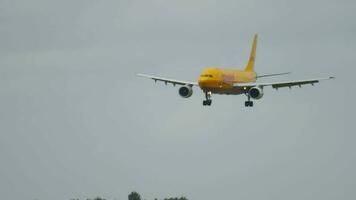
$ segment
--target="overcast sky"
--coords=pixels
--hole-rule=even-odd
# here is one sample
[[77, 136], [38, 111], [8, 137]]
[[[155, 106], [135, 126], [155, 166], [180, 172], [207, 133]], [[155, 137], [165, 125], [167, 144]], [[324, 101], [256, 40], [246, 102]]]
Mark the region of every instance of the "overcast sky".
[[[267, 199], [314, 200], [356, 199], [355, 94], [356, 54], [356, 2], [352, 0], [333, 1], [231, 0], [46, 0], [0, 0], [0, 194], [2, 199], [47, 199], [60, 200], [101, 196], [110, 199], [124, 200], [131, 191], [136, 190], [146, 199], [185, 195], [192, 200], [240, 199], [251, 200]], [[203, 94], [198, 87], [190, 99], [179, 98], [177, 88], [134, 76], [140, 72], [178, 79], [195, 81], [202, 69], [211, 66], [242, 68], [247, 60], [254, 32], [260, 33], [255, 70], [260, 73], [275, 73], [293, 71], [291, 75], [278, 78], [285, 80], [312, 78], [334, 75], [337, 79], [301, 88], [273, 90], [265, 87], [265, 96], [251, 108], [244, 108], [245, 96], [225, 96], [213, 95], [213, 107], [202, 107]]]

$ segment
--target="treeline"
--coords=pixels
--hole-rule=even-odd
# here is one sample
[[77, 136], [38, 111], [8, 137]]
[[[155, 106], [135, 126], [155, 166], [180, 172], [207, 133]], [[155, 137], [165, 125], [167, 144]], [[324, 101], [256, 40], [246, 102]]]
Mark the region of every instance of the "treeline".
[[[128, 200], [148, 200], [146, 199], [142, 199], [140, 194], [134, 191], [135, 192], [131, 192], [128, 196]], [[165, 198], [161, 200], [189, 200], [185, 197], [168, 197], [170, 198]], [[101, 197], [97, 197], [92, 199], [88, 198], [85, 200], [106, 200], [106, 199]], [[77, 199], [73, 198], [75, 199], [70, 199], [73, 200], [79, 200], [81, 199]], [[156, 198], [155, 198], [154, 200], [160, 200]]]
[[[128, 200], [142, 200], [140, 194], [136, 192], [133, 192], [128, 195]], [[165, 198], [162, 200], [189, 200], [185, 197], [170, 197], [169, 198]], [[158, 200], [156, 197], [155, 200]]]

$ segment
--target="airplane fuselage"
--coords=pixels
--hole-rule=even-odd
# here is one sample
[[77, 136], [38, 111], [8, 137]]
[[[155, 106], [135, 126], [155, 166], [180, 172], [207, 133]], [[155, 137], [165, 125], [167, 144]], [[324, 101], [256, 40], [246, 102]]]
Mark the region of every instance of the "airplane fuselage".
[[222, 94], [240, 94], [246, 92], [233, 86], [234, 84], [239, 83], [249, 83], [256, 82], [257, 74], [253, 71], [248, 71], [231, 69], [215, 68], [209, 68], [202, 71], [198, 81], [200, 88], [204, 91], [209, 91], [213, 93]]

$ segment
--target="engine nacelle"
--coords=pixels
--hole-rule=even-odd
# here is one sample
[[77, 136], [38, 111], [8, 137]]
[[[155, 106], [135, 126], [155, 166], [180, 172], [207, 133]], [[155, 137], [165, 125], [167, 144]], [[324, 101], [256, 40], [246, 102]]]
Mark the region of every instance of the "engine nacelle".
[[192, 96], [193, 92], [193, 90], [191, 86], [185, 85], [186, 86], [182, 86], [179, 90], [179, 95], [184, 98], [188, 98]]
[[248, 91], [250, 97], [254, 99], [258, 99], [262, 98], [264, 93], [263, 94], [263, 89], [259, 87], [252, 87], [249, 91], [249, 93]]

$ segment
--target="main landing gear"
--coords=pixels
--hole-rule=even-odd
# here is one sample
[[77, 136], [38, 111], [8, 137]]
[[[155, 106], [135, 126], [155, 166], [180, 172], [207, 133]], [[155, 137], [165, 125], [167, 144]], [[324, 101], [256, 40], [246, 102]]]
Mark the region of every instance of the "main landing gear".
[[253, 101], [250, 100], [251, 97], [247, 94], [248, 100], [249, 101], [245, 101], [245, 107], [253, 107]]
[[212, 103], [211, 96], [212, 93], [209, 91], [207, 92], [205, 92], [206, 101], [205, 99], [203, 102], [203, 106], [211, 106]]

